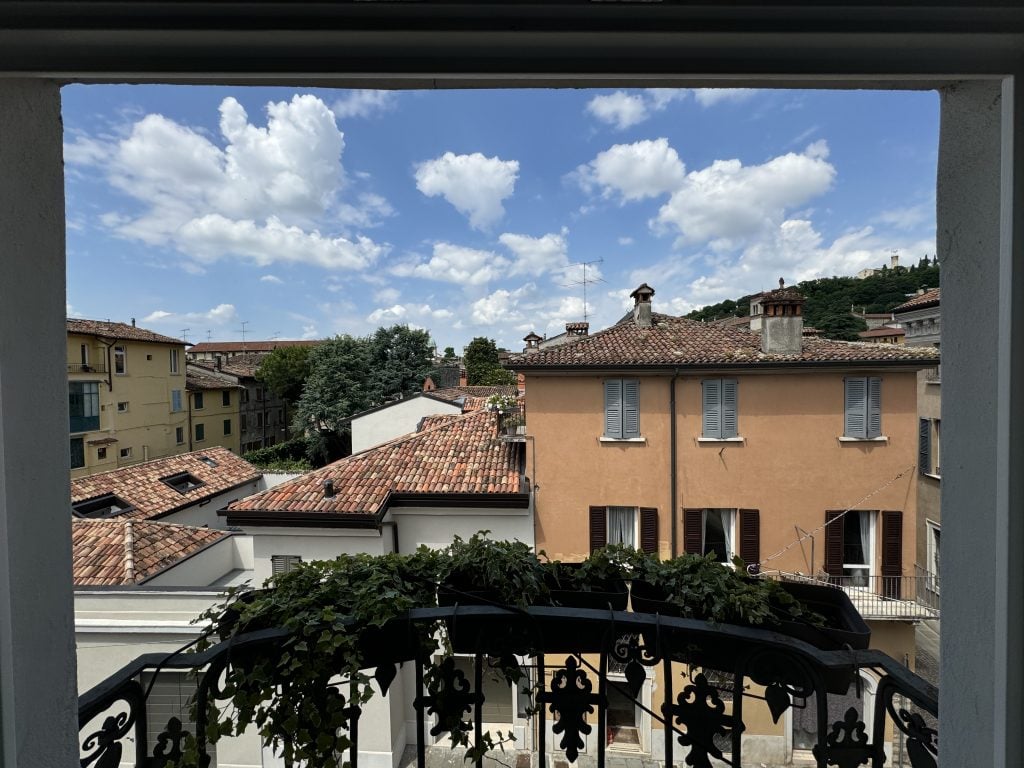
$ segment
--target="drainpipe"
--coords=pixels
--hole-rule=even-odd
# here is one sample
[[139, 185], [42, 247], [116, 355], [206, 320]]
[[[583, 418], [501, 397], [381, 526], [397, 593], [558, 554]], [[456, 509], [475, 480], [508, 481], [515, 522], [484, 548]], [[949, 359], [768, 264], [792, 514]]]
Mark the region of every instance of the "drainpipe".
[[193, 448], [193, 439], [192, 416], [192, 399], [186, 387], [183, 394], [187, 404], [187, 417], [188, 439], [188, 449], [191, 454]]
[[676, 558], [677, 552], [677, 453], [676, 400], [676, 383], [679, 377], [678, 367], [676, 368], [670, 382], [670, 396], [669, 400], [670, 416], [670, 498], [671, 530], [671, 556]]

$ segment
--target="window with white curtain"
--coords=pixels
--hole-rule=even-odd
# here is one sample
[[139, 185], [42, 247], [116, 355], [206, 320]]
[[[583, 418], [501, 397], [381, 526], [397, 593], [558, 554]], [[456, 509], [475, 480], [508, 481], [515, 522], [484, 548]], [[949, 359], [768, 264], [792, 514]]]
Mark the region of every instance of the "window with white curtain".
[[874, 515], [871, 511], [850, 511], [843, 516], [843, 571], [849, 585], [856, 586], [867, 586], [873, 563]]
[[731, 563], [736, 552], [734, 527], [735, 519], [735, 509], [705, 509], [704, 514], [703, 546], [702, 550], [704, 555], [714, 553], [718, 561], [727, 564]]
[[636, 507], [608, 507], [607, 523], [608, 527], [608, 536], [607, 541], [608, 545], [617, 544], [633, 547], [637, 547], [636, 524]]

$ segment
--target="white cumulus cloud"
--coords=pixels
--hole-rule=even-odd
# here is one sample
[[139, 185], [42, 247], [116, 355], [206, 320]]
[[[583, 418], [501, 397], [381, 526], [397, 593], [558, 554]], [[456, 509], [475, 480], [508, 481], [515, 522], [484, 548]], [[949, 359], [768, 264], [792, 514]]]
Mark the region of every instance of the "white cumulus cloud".
[[357, 117], [362, 118], [369, 117], [393, 109], [397, 102], [397, 93], [393, 91], [366, 89], [356, 89], [348, 92], [332, 105], [332, 111], [339, 118]]
[[275, 284], [282, 284], [283, 282], [280, 278], [272, 274], [267, 274], [260, 277], [260, 281], [263, 282]]
[[296, 94], [291, 100], [266, 104], [266, 125], [256, 125], [238, 100], [230, 96], [221, 101], [219, 125], [222, 147], [198, 130], [159, 114], [147, 114], [132, 124], [123, 137], [103, 140], [80, 136], [69, 144], [68, 163], [98, 168], [113, 186], [141, 204], [141, 212], [132, 216], [117, 212], [105, 213], [99, 221], [118, 236], [155, 246], [171, 246], [194, 261], [181, 265], [188, 270], [221, 258], [234, 257], [264, 265], [279, 262], [304, 262], [332, 268], [361, 269], [388, 248], [363, 238], [342, 238], [332, 231], [339, 225], [370, 226], [391, 211], [384, 198], [363, 195], [350, 202], [339, 197], [349, 184], [341, 161], [346, 142], [329, 107], [316, 96]]
[[618, 130], [623, 130], [648, 120], [652, 113], [661, 111], [674, 101], [685, 99], [688, 93], [687, 89], [651, 88], [637, 93], [630, 93], [620, 90], [613, 93], [594, 96], [586, 105], [586, 111], [600, 121], [613, 127]]
[[204, 312], [171, 312], [164, 310], [155, 310], [142, 319], [143, 323], [162, 325], [174, 324], [207, 323], [221, 325], [231, 322], [236, 319], [237, 315], [235, 305], [224, 303]]
[[507, 259], [494, 252], [469, 248], [444, 242], [440, 242], [433, 245], [433, 255], [428, 260], [416, 259], [398, 263], [391, 267], [391, 273], [400, 277], [418, 277], [424, 279], [448, 282], [466, 286], [475, 286], [484, 285], [504, 274], [509, 263]]
[[453, 317], [453, 313], [449, 310], [444, 308], [434, 309], [428, 304], [419, 304], [413, 303], [404, 305], [396, 304], [390, 307], [376, 309], [368, 315], [367, 320], [371, 323], [379, 324], [392, 323], [404, 323], [412, 319], [427, 321], [432, 320], [446, 320]]
[[468, 218], [472, 227], [481, 230], [490, 228], [504, 217], [503, 201], [513, 195], [520, 164], [514, 160], [503, 160], [498, 157], [486, 157], [480, 153], [461, 155], [447, 152], [441, 157], [426, 161], [417, 166], [415, 174], [417, 189], [428, 197], [441, 196]]
[[685, 166], [666, 138], [660, 138], [653, 140], [644, 140], [629, 144], [618, 144], [598, 154], [593, 160], [577, 169], [576, 176], [582, 188], [589, 193], [598, 190], [606, 199], [618, 195], [622, 201], [633, 201], [665, 194], [680, 188], [686, 179]]
[[703, 88], [694, 90], [694, 95], [697, 103], [703, 107], [710, 107], [722, 103], [741, 103], [751, 98], [757, 93], [757, 89], [737, 88]]
[[538, 238], [519, 234], [503, 233], [498, 240], [513, 253], [514, 258], [508, 274], [512, 276], [523, 275], [538, 276], [563, 267], [568, 263], [566, 233], [550, 233]]

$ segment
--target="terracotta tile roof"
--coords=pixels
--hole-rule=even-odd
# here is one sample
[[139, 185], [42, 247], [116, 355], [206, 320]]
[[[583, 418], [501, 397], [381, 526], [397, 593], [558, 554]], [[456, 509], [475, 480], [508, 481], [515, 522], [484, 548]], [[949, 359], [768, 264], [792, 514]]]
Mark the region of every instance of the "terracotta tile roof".
[[218, 342], [214, 341], [197, 343], [190, 348], [189, 352], [202, 354], [222, 352], [248, 352], [255, 353], [272, 351], [277, 348], [314, 346], [322, 342], [319, 340], [271, 340], [267, 341], [258, 341], [234, 342], [230, 341]]
[[884, 326], [858, 333], [858, 337], [867, 339], [871, 338], [895, 336], [901, 336], [905, 335], [905, 329], [893, 327]]
[[228, 380], [204, 373], [204, 371], [195, 369], [192, 364], [188, 364], [186, 374], [186, 389], [190, 391], [205, 390], [242, 389], [245, 388]]
[[96, 336], [107, 338], [169, 344], [184, 346], [187, 342], [128, 324], [116, 322], [81, 319], [67, 319], [67, 333]]
[[805, 303], [805, 297], [793, 287], [785, 287], [783, 284], [780, 288], [763, 292], [757, 295], [761, 300], [762, 305], [773, 303]]
[[[493, 412], [479, 411], [435, 422], [431, 416], [428, 428], [356, 454], [247, 498], [232, 502], [227, 509], [228, 519], [248, 513], [300, 513], [305, 515], [370, 517], [384, 513], [390, 494], [520, 494], [520, 477], [525, 468], [519, 444], [497, 440], [497, 417]], [[334, 497], [326, 497], [324, 483], [329, 480], [333, 483]]]
[[[261, 477], [261, 472], [223, 446], [155, 460], [132, 466], [71, 480], [71, 504], [113, 493], [134, 508], [117, 519], [143, 519], [160, 517]], [[203, 485], [181, 494], [160, 479], [185, 471], [202, 481]], [[206, 457], [216, 462], [216, 467], [209, 465], [199, 458]]]
[[[241, 377], [254, 377], [265, 355], [252, 353], [253, 354], [236, 355], [230, 358], [223, 358], [219, 371], [228, 374]], [[188, 361], [190, 366], [197, 366], [210, 371], [218, 370], [215, 361], [209, 360]]]
[[74, 584], [80, 586], [118, 585], [137, 584], [186, 557], [232, 534], [226, 531], [145, 520], [103, 519], [88, 520], [72, 519], [72, 527]]
[[450, 423], [454, 420], [460, 418], [460, 414], [437, 414], [423, 417], [420, 422], [418, 427], [417, 432], [422, 432], [426, 430], [445, 425]]
[[481, 398], [485, 399], [495, 394], [518, 396], [517, 386], [513, 385], [485, 386], [456, 386], [436, 389], [428, 393], [433, 397], [443, 399], [452, 402], [465, 398]]
[[570, 368], [581, 366], [614, 368], [736, 365], [758, 367], [823, 363], [840, 364], [900, 363], [934, 365], [938, 358], [937, 352], [930, 348], [916, 348], [899, 345], [836, 341], [812, 336], [803, 338], [802, 355], [763, 354], [761, 350], [761, 335], [747, 330], [654, 313], [651, 328], [640, 328], [631, 322], [621, 323], [581, 339], [574, 344], [515, 356], [509, 365], [521, 371], [545, 367]]
[[923, 294], [917, 295], [902, 304], [899, 305], [892, 310], [893, 313], [910, 311], [940, 304], [940, 288], [935, 288], [924, 292]]

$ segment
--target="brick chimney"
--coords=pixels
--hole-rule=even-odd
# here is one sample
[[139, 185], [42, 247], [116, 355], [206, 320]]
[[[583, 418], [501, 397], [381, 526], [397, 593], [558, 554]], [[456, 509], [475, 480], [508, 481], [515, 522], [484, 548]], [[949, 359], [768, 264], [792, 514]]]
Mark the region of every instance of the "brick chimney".
[[634, 324], [639, 328], [649, 328], [652, 324], [652, 297], [656, 291], [644, 282], [630, 294], [630, 298], [633, 298], [635, 303], [633, 313]]
[[572, 337], [584, 337], [589, 335], [589, 322], [583, 322], [568, 322], [565, 326], [567, 336]]
[[802, 309], [805, 298], [793, 288], [786, 288], [783, 278], [779, 278], [779, 288], [761, 295], [761, 349], [764, 354], [799, 355], [802, 351], [803, 326]]

